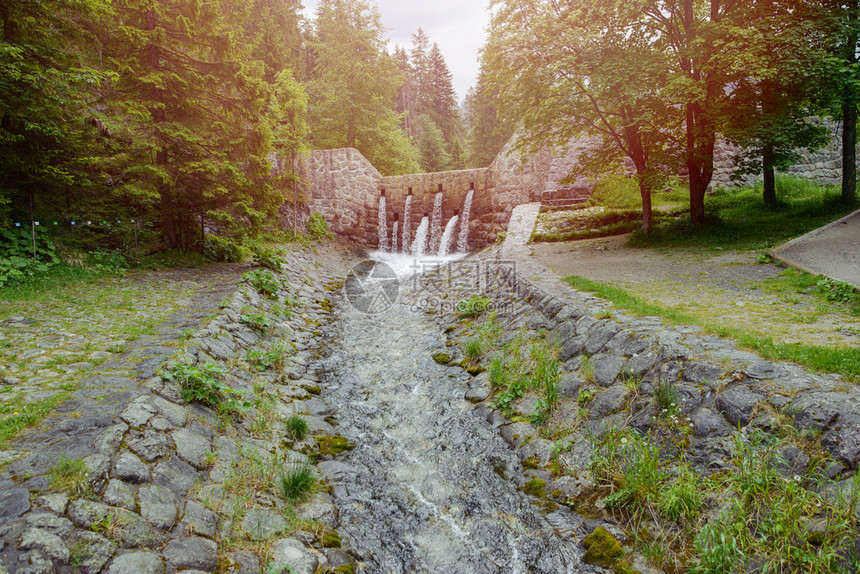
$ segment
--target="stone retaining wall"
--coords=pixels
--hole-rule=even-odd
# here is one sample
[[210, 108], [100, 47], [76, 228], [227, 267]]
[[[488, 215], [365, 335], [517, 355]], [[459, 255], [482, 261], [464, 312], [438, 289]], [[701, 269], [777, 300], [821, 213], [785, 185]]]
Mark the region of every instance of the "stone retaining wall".
[[[599, 435], [611, 426], [629, 425], [642, 430], [654, 429], [653, 387], [659, 382], [672, 384], [681, 400], [680, 414], [689, 418], [695, 429], [693, 435], [694, 459], [707, 475], [730, 463], [726, 459], [727, 438], [747, 427], [772, 430], [779, 425], [777, 414], [788, 417], [796, 429], [821, 436], [821, 445], [831, 453], [832, 461], [827, 471], [829, 477], [848, 477], [860, 464], [860, 386], [846, 382], [838, 375], [811, 373], [793, 363], [768, 361], [751, 352], [738, 349], [735, 342], [702, 333], [699, 327], [668, 326], [656, 317], [630, 317], [614, 311], [601, 299], [558, 286], [561, 296], [553, 295], [530, 279], [532, 272], [520, 267], [516, 272], [504, 277], [512, 295], [526, 302], [544, 317], [540, 321], [514, 317], [507, 329], [515, 329], [517, 324], [549, 329], [561, 344], [561, 358], [570, 374], [566, 378], [566, 393], [583, 384], [577, 370], [583, 356], [589, 356], [594, 366], [594, 377], [600, 389], [593, 402], [602, 406], [597, 417], [593, 412], [588, 432]], [[642, 396], [630, 405], [631, 392], [622, 384], [625, 375], [640, 379]]]
[[[311, 574], [322, 568], [354, 567], [352, 558], [338, 549], [337, 510], [325, 492], [290, 503], [281, 493], [278, 480], [296, 466], [309, 463], [322, 441], [335, 435], [331, 408], [318, 398], [318, 376], [308, 371], [314, 342], [325, 335], [322, 320], [330, 311], [323, 299], [327, 278], [315, 270], [313, 253], [293, 252], [278, 277], [284, 282], [271, 297], [265, 297], [247, 283], [227, 297], [216, 317], [194, 332], [181, 351], [153, 375], [166, 356], [162, 352], [142, 384], [130, 379], [116, 391], [118, 377], [107, 371], [93, 376], [82, 389], [115, 408], [116, 416], [84, 415], [46, 433], [25, 435], [15, 442], [21, 450], [7, 455], [0, 483], [0, 573], [37, 574], [73, 571], [116, 574], [195, 572], [279, 572], [289, 564], [292, 572]], [[168, 375], [177, 364], [217, 380], [224, 390], [221, 408], [186, 401], [182, 393], [188, 385], [180, 375]], [[63, 459], [82, 460], [87, 475], [64, 485], [56, 483], [57, 464]], [[304, 439], [284, 438], [283, 421], [294, 413], [303, 417], [309, 428]], [[258, 362], [278, 344], [287, 344], [286, 365], [277, 367]], [[61, 447], [62, 456], [45, 456], [41, 448], [25, 451], [24, 447], [41, 444]], [[312, 531], [295, 531], [288, 518], [293, 515], [314, 525]], [[57, 409], [60, 414], [76, 407], [74, 399]], [[236, 401], [233, 409], [222, 408], [230, 398]]]
[[[823, 123], [833, 132], [826, 146], [819, 150], [815, 151], [804, 149], [799, 150], [800, 160], [795, 164], [786, 168], [785, 173], [812, 180], [822, 185], [841, 185], [842, 171], [841, 143], [842, 131], [841, 126], [832, 121], [828, 120]], [[715, 168], [712, 182], [713, 186], [733, 187], [750, 185], [762, 179], [761, 174], [747, 175], [733, 182], [732, 176], [737, 158], [741, 155], [742, 149], [720, 138], [715, 148]], [[858, 157], [860, 158], [860, 146], [858, 146]], [[858, 159], [858, 167], [860, 167], [860, 159]]]

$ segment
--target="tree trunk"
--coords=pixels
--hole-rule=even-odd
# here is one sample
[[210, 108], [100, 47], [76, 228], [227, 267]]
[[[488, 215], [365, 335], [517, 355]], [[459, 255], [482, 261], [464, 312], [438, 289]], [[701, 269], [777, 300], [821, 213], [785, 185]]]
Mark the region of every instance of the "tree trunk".
[[687, 104], [686, 115], [686, 163], [689, 175], [690, 197], [690, 217], [693, 224], [699, 225], [705, 223], [705, 217], [704, 198], [711, 181], [713, 173], [713, 157], [716, 135], [711, 121], [704, 117], [704, 112], [698, 103]]
[[857, 105], [852, 98], [843, 105], [842, 159], [842, 177], [841, 200], [846, 206], [851, 205], [856, 201], [857, 171], [856, 164], [856, 143]]
[[765, 205], [774, 207], [776, 204], [775, 175], [774, 165], [775, 159], [774, 147], [772, 143], [768, 143], [764, 145], [763, 154], [763, 200]]
[[640, 178], [639, 184], [642, 203], [642, 232], [647, 235], [651, 234], [653, 230], [653, 218], [651, 194], [648, 184], [644, 178]]
[[[160, 201], [160, 212], [162, 233], [168, 248], [173, 249], [179, 247], [177, 233], [177, 226], [175, 206], [172, 196], [172, 191], [166, 183], [160, 181], [157, 185]], [[169, 162], [165, 139], [162, 133], [161, 126], [166, 120], [166, 115], [163, 104], [164, 97], [163, 90], [153, 85], [150, 96], [153, 105], [150, 111], [154, 126], [155, 138], [159, 145], [155, 155], [155, 164], [166, 170]], [[153, 44], [147, 44], [147, 63], [154, 72], [161, 68], [159, 47]], [[146, 19], [146, 30], [153, 31], [157, 29], [157, 16], [153, 10], [148, 10], [145, 15]]]
[[[849, 84], [845, 89], [842, 106], [843, 118], [842, 147], [842, 177], [841, 200], [844, 205], [852, 205], [856, 199], [857, 172], [856, 167], [856, 135], [857, 113], [857, 95], [853, 85]], [[852, 25], [847, 42], [846, 58], [850, 67], [854, 68], [857, 64], [856, 48], [858, 40], [856, 29], [858, 18], [858, 1], [854, 0], [849, 7], [849, 21]]]

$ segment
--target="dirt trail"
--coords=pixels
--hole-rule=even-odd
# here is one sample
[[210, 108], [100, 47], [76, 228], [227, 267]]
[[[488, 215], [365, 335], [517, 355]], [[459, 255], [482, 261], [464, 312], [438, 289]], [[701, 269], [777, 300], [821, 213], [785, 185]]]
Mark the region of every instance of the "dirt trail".
[[718, 251], [699, 249], [650, 249], [627, 247], [627, 235], [614, 237], [558, 243], [539, 243], [530, 245], [529, 254], [553, 270], [562, 278], [575, 275], [596, 281], [615, 284], [646, 300], [729, 326], [736, 326], [773, 337], [775, 341], [798, 342], [809, 344], [854, 346], [860, 344], [860, 319], [848, 313], [823, 312], [820, 301], [811, 295], [799, 293], [773, 293], [763, 289], [759, 282], [776, 277], [784, 270], [778, 264], [758, 264], [759, 251]]

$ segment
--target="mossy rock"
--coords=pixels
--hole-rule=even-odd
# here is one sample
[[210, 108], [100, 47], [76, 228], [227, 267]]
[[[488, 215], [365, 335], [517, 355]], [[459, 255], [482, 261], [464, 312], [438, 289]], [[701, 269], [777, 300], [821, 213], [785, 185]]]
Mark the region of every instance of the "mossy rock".
[[339, 535], [336, 531], [330, 530], [326, 530], [320, 538], [320, 544], [322, 548], [340, 548], [342, 543]]
[[476, 376], [486, 370], [483, 366], [479, 365], [473, 365], [465, 367], [467, 373], [472, 376]]
[[321, 393], [321, 389], [319, 386], [311, 385], [302, 385], [302, 388], [306, 391], [312, 395], [318, 395]]
[[449, 334], [453, 332], [457, 329], [457, 326], [451, 325], [444, 329], [444, 333], [447, 334]]
[[619, 562], [625, 553], [618, 540], [604, 528], [599, 525], [593, 532], [584, 538], [582, 544], [586, 550], [583, 560], [587, 563], [606, 568], [614, 568]]
[[540, 460], [535, 454], [524, 459], [521, 464], [524, 469], [538, 469], [540, 465]]
[[436, 363], [446, 365], [450, 363], [452, 359], [450, 355], [446, 353], [442, 352], [438, 352], [433, 355], [433, 358]]
[[319, 455], [325, 455], [336, 456], [344, 452], [355, 448], [355, 444], [350, 442], [343, 437], [336, 435], [324, 435], [326, 436], [315, 437], [318, 447]]
[[546, 485], [546, 480], [536, 478], [526, 483], [521, 490], [526, 494], [527, 494], [541, 498], [546, 498], [546, 493], [545, 489]]

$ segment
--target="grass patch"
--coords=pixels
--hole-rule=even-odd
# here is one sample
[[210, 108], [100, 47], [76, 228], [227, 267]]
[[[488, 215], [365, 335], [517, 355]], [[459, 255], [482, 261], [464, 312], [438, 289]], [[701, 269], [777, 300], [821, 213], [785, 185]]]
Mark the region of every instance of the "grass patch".
[[309, 427], [307, 421], [303, 417], [296, 415], [292, 415], [285, 420], [284, 425], [284, 431], [288, 438], [297, 441], [303, 440], [308, 435]]
[[773, 247], [795, 237], [799, 236], [839, 218], [850, 211], [840, 201], [840, 189], [835, 186], [820, 186], [810, 181], [778, 173], [776, 180], [778, 205], [770, 208], [763, 203], [761, 183], [751, 187], [730, 189], [718, 188], [706, 197], [706, 211], [707, 221], [704, 225], [692, 226], [688, 220], [665, 221], [656, 219], [654, 232], [648, 236], [635, 231], [629, 243], [634, 246], [664, 246], [687, 247], [694, 246], [712, 249], [719, 247], [750, 250]]
[[766, 359], [795, 362], [807, 368], [822, 372], [837, 373], [854, 382], [860, 382], [860, 349], [836, 347], [827, 347], [794, 343], [777, 343], [771, 337], [739, 328], [721, 325], [716, 322], [647, 302], [618, 287], [576, 276], [570, 276], [563, 280], [576, 289], [593, 293], [612, 302], [617, 307], [641, 316], [660, 316], [672, 324], [687, 325], [697, 325], [718, 336], [736, 340], [741, 347], [754, 351]]
[[307, 463], [295, 464], [281, 476], [279, 484], [281, 496], [288, 501], [296, 501], [306, 498], [313, 490], [317, 482], [311, 465]]
[[270, 349], [266, 351], [254, 349], [249, 350], [246, 355], [246, 359], [257, 371], [262, 372], [270, 368], [280, 371], [285, 367], [289, 358], [295, 354], [295, 348], [291, 342], [284, 340], [278, 340], [272, 344]]
[[6, 446], [7, 442], [18, 436], [23, 430], [37, 426], [59, 405], [66, 401], [71, 396], [67, 391], [43, 400], [23, 404], [23, 395], [18, 395], [12, 400], [0, 404], [0, 445]]
[[[778, 454], [785, 443], [759, 431], [735, 436], [732, 452], [733, 469], [703, 479], [675, 448], [662, 449], [652, 435], [643, 435], [631, 429], [611, 429], [601, 439], [592, 438], [593, 451], [591, 469], [598, 496], [640, 543], [651, 561], [673, 571], [714, 574], [729, 572], [854, 572], [860, 563], [850, 550], [856, 536], [858, 525], [857, 509], [860, 498], [860, 473], [848, 484], [838, 484], [810, 471], [800, 475], [784, 475], [785, 462]], [[836, 496], [821, 494], [838, 488]]]
[[91, 486], [88, 475], [88, 469], [82, 459], [71, 460], [63, 458], [60, 462], [49, 470], [48, 475], [50, 483], [50, 489], [54, 492], [59, 492], [67, 494], [71, 497], [89, 497], [92, 493]]
[[490, 308], [491, 304], [491, 300], [486, 297], [480, 296], [476, 294], [469, 297], [458, 302], [455, 308], [455, 311], [460, 319], [465, 319], [475, 317], [481, 314]]

